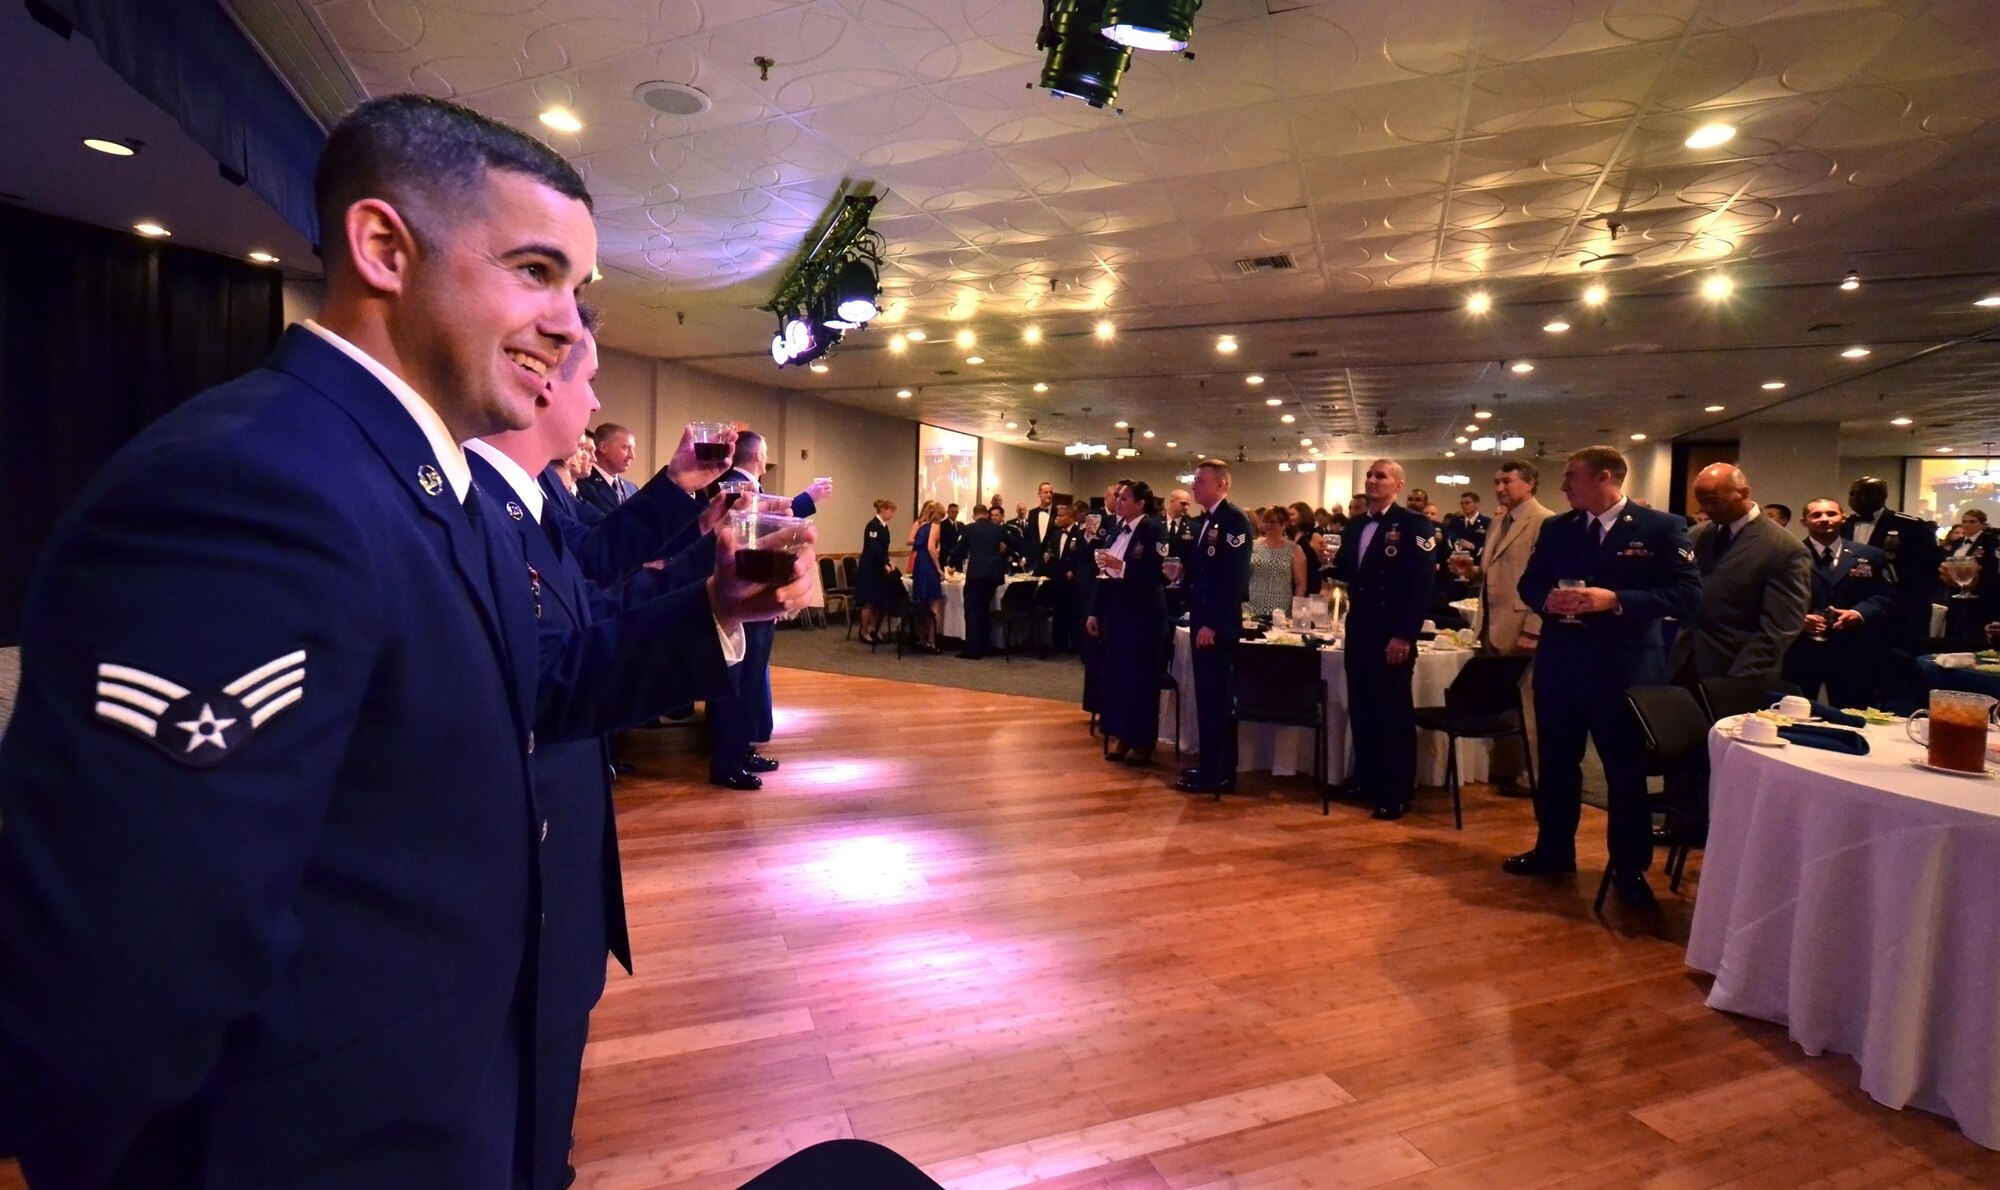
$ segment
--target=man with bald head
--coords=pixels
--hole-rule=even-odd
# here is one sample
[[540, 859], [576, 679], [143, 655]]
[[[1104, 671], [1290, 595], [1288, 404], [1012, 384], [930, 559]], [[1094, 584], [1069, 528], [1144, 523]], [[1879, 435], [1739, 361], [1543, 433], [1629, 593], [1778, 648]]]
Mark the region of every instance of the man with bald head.
[[1682, 681], [1724, 676], [1773, 681], [1781, 677], [1786, 653], [1802, 630], [1811, 589], [1811, 562], [1803, 544], [1764, 514], [1753, 499], [1745, 473], [1730, 463], [1716, 463], [1700, 471], [1693, 484], [1696, 502], [1710, 520], [1691, 534], [1696, 563], [1702, 577], [1702, 598], [1693, 622], [1682, 625], [1669, 658], [1669, 671]]
[[1333, 565], [1333, 576], [1347, 586], [1350, 598], [1344, 655], [1349, 695], [1351, 733], [1355, 751], [1353, 791], [1375, 803], [1374, 818], [1393, 821], [1407, 814], [1415, 789], [1415, 724], [1412, 689], [1418, 634], [1429, 608], [1435, 584], [1440, 527], [1420, 512], [1395, 503], [1405, 484], [1404, 468], [1390, 459], [1371, 461], [1365, 479], [1366, 515], [1349, 525]]

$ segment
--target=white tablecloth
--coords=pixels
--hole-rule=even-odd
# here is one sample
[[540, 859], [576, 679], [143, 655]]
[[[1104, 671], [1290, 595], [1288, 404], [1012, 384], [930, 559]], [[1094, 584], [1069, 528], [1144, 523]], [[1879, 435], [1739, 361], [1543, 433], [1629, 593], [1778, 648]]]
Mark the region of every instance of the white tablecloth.
[[[1238, 771], [1267, 770], [1281, 777], [1312, 770], [1310, 729], [1238, 723]], [[1351, 771], [1353, 751], [1348, 726], [1349, 702], [1343, 655], [1338, 649], [1321, 649], [1321, 674], [1327, 690], [1329, 727], [1325, 772], [1330, 783], [1345, 781]], [[1468, 649], [1419, 653], [1413, 683], [1414, 705], [1442, 705], [1445, 689], [1474, 654]], [[1196, 752], [1200, 748], [1191, 663], [1190, 633], [1186, 627], [1176, 628], [1171, 672], [1179, 687], [1182, 749]], [[1440, 733], [1418, 732], [1417, 779], [1422, 786], [1444, 785], [1446, 774], [1445, 738]], [[1492, 745], [1484, 740], [1462, 740], [1459, 744], [1459, 768], [1461, 781], [1486, 780]], [[1163, 694], [1160, 713], [1161, 740], [1170, 745], [1175, 737], [1171, 700]], [[1239, 649], [1298, 647], [1245, 642]]]
[[[961, 578], [946, 577], [942, 581], [944, 607], [941, 622], [941, 634], [945, 637], [963, 640], [966, 632], [964, 609], [965, 581]], [[992, 606], [995, 610], [999, 609], [1006, 592], [1012, 585], [1024, 582], [1038, 584], [1044, 581], [1041, 577], [1029, 575], [1010, 575], [1005, 578], [1001, 586], [996, 590]], [[904, 577], [906, 589], [913, 589], [913, 581], [907, 573]]]
[[1967, 1136], [1988, 1148], [2000, 1148], [2000, 849], [2000, 781], [1943, 776], [1910, 767], [1923, 753], [1897, 724], [1866, 729], [1871, 755], [1855, 757], [1796, 746], [1765, 750], [1711, 734], [1711, 819], [1687, 957], [1690, 966], [1716, 975], [1708, 1006], [1780, 1023], [1806, 1052], [1852, 1054], [1861, 1066], [1861, 1089], [1886, 1106], [1919, 1106], [1954, 1118]]

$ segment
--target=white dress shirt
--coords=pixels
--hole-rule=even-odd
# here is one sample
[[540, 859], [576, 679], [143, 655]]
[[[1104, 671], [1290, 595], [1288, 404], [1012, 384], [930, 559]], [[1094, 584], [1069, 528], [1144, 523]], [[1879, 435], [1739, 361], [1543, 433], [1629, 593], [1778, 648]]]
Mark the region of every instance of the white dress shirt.
[[1600, 543], [1607, 539], [1612, 528], [1625, 508], [1628, 502], [1628, 498], [1621, 498], [1603, 513], [1592, 518], [1599, 524], [1600, 530], [1597, 536]]
[[[1103, 548], [1123, 562], [1139, 518], [1135, 517], [1130, 520], [1121, 522], [1120, 532]], [[1100, 567], [1100, 573], [1103, 577], [1116, 579], [1124, 577], [1122, 567], [1114, 571]]]
[[1861, 544], [1872, 545], [1874, 534], [1888, 511], [1886, 507], [1869, 516], [1854, 515], [1853, 520], [1857, 523], [1852, 539]]
[[545, 497], [538, 483], [517, 462], [483, 440], [473, 439], [463, 444], [466, 451], [478, 454], [496, 469], [514, 492], [529, 515], [537, 524], [541, 523]]

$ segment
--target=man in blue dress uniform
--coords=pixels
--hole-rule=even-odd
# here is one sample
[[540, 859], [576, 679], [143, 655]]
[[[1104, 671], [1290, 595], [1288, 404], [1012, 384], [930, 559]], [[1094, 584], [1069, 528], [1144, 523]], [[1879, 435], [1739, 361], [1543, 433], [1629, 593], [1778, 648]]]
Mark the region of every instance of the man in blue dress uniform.
[[65, 517], [38, 569], [24, 619], [20, 699], [0, 756], [0, 1153], [18, 1153], [30, 1182], [49, 1185], [506, 1186], [529, 1178], [519, 1121], [533, 1117], [533, 1065], [526, 1049], [539, 930], [538, 854], [546, 821], [530, 767], [537, 739], [590, 738], [634, 700], [623, 675], [668, 666], [693, 683], [726, 676], [723, 640], [753, 597], [727, 576], [645, 618], [646, 642], [606, 631], [541, 639], [529, 580], [476, 492], [459, 440], [531, 423], [549, 375], [580, 334], [576, 295], [593, 270], [596, 241], [582, 179], [554, 152], [511, 128], [443, 102], [405, 95], [363, 104], [334, 130], [322, 156], [317, 195], [328, 273], [323, 323], [290, 328], [266, 367], [182, 405], [111, 458]]
[[1665, 684], [1667, 676], [1660, 620], [1668, 616], [1689, 622], [1699, 606], [1702, 584], [1684, 519], [1629, 502], [1621, 492], [1628, 465], [1618, 450], [1593, 445], [1568, 457], [1561, 485], [1573, 511], [1547, 520], [1517, 588], [1524, 603], [1542, 612], [1542, 638], [1537, 653], [1534, 699], [1539, 731], [1540, 784], [1534, 796], [1538, 833], [1534, 849], [1506, 859], [1503, 870], [1516, 875], [1556, 875], [1575, 871], [1575, 834], [1580, 820], [1582, 759], [1587, 740], [1595, 743], [1608, 785], [1608, 846], [1614, 886], [1623, 902], [1644, 908], [1657, 904], [1643, 874], [1651, 862], [1650, 816], [1647, 809], [1643, 733], [1623, 694], [1628, 687]]
[[1849, 708], [1871, 706], [1882, 649], [1882, 632], [1895, 609], [1895, 594], [1887, 579], [1886, 556], [1874, 547], [1847, 540], [1840, 534], [1844, 517], [1839, 500], [1821, 497], [1805, 505], [1806, 546], [1811, 562], [1811, 592], [1803, 632], [1785, 654], [1784, 677], [1802, 688], [1809, 697], [1819, 698], [1823, 686], [1828, 703]]
[[1183, 586], [1189, 623], [1192, 671], [1200, 753], [1197, 766], [1184, 770], [1175, 788], [1190, 794], [1233, 791], [1236, 771], [1236, 726], [1232, 712], [1233, 661], [1240, 637], [1243, 602], [1247, 595], [1253, 534], [1248, 515], [1227, 500], [1233, 477], [1226, 461], [1210, 458], [1196, 465], [1191, 496], [1208, 511], [1183, 554]]
[[1396, 820], [1408, 813], [1415, 789], [1415, 725], [1412, 692], [1418, 635], [1429, 608], [1437, 574], [1436, 560], [1440, 542], [1439, 526], [1421, 513], [1395, 502], [1406, 481], [1401, 465], [1380, 458], [1370, 464], [1363, 484], [1368, 512], [1360, 524], [1349, 524], [1334, 563], [1334, 576], [1345, 583], [1349, 595], [1344, 654], [1355, 765], [1352, 788], [1375, 803], [1374, 819]]

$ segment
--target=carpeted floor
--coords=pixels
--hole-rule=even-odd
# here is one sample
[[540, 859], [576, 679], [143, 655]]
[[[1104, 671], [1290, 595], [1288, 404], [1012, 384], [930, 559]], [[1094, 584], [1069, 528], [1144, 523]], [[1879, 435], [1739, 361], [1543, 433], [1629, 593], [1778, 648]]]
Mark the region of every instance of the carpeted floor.
[[873, 650], [855, 640], [844, 639], [844, 627], [836, 618], [830, 628], [815, 629], [783, 628], [777, 633], [772, 665], [793, 668], [1046, 699], [1081, 705], [1083, 675], [1080, 661], [1074, 656], [1052, 655], [1044, 661], [1034, 650], [1017, 651], [1009, 661], [996, 654], [978, 661], [960, 660], [950, 648], [938, 656], [905, 652], [899, 660], [893, 645], [880, 645]]

